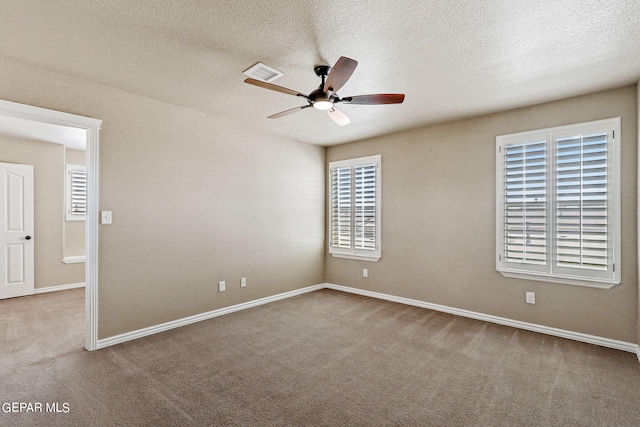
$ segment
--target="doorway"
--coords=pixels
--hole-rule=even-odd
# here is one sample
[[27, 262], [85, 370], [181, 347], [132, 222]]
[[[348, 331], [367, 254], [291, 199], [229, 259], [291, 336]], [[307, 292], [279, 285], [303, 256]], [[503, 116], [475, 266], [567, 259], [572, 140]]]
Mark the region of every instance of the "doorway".
[[99, 132], [102, 121], [97, 119], [6, 101], [0, 100], [0, 125], [17, 120], [30, 125], [36, 130], [47, 125], [53, 125], [64, 131], [82, 130], [85, 139], [86, 149], [86, 191], [87, 195], [85, 236], [86, 242], [85, 285], [85, 347], [88, 351], [97, 349], [98, 333], [97, 315], [98, 288], [98, 200], [99, 176], [98, 172], [99, 146]]

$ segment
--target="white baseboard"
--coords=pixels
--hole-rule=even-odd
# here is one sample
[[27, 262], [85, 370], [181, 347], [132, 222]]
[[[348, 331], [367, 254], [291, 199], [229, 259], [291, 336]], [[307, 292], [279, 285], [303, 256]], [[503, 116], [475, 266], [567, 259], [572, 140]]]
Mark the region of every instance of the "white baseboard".
[[640, 362], [640, 346], [637, 344], [576, 332], [535, 324], [510, 319], [431, 303], [427, 302], [370, 291], [328, 283], [324, 283], [324, 287], [326, 288], [365, 296], [433, 310], [512, 327], [531, 331], [601, 346], [629, 352], [636, 353]]
[[98, 339], [97, 344], [97, 349], [103, 348], [150, 335], [187, 325], [231, 313], [262, 305], [291, 297], [322, 289], [326, 286], [321, 284], [307, 287], [296, 290], [275, 295], [235, 305], [203, 313], [160, 324], [102, 339]]
[[52, 292], [61, 291], [79, 288], [83, 288], [85, 287], [85, 283], [83, 282], [81, 283], [69, 284], [63, 285], [53, 286], [41, 288], [35, 288], [34, 290], [34, 294], [39, 294]]
[[[231, 306], [187, 317], [141, 329], [98, 340], [96, 349], [103, 348], [205, 320], [273, 302], [325, 288], [423, 308], [502, 325], [597, 345], [629, 352], [636, 354], [640, 363], [640, 345], [632, 343], [535, 324], [515, 320], [412, 299], [328, 283], [324, 283]], [[39, 293], [84, 286], [84, 284], [78, 284], [38, 289]]]

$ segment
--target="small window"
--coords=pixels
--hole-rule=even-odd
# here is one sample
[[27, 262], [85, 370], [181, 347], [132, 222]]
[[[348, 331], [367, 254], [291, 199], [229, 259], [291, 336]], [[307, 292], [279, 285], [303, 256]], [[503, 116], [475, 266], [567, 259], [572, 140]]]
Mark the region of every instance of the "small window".
[[69, 164], [66, 168], [66, 221], [82, 221], [86, 220], [87, 197], [86, 184], [87, 177], [86, 172], [86, 167], [81, 165], [73, 165]]
[[611, 119], [497, 137], [497, 268], [504, 276], [608, 288], [620, 283], [620, 161], [619, 156], [620, 118]]
[[381, 155], [332, 162], [329, 165], [330, 193], [329, 215], [330, 221], [329, 244], [329, 251], [333, 256], [372, 261], [378, 261], [381, 256], [380, 240], [381, 232], [381, 201], [380, 197], [381, 167]]

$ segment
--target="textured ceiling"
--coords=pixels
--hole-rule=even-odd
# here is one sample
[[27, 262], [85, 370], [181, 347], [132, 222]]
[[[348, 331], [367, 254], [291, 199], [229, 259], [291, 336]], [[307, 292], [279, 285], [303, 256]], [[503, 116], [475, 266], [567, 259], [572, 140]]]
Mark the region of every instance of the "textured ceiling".
[[[0, 5], [0, 55], [12, 59], [234, 121], [272, 133], [315, 144], [332, 145], [442, 121], [523, 106], [637, 82], [640, 78], [640, 0], [620, 0], [473, 0], [412, 1], [352, 0], [237, 0], [209, 2], [204, 0], [164, 1], [152, 0], [1, 0]], [[270, 114], [305, 104], [301, 99], [244, 84], [242, 71], [260, 61], [286, 73], [274, 83], [308, 94], [321, 83], [313, 72], [314, 65], [333, 63], [342, 55], [360, 62], [350, 81], [340, 90], [340, 96], [390, 92], [407, 94], [404, 104], [379, 106], [341, 105], [353, 123], [337, 127], [323, 112], [309, 109], [278, 119], [266, 119]]]

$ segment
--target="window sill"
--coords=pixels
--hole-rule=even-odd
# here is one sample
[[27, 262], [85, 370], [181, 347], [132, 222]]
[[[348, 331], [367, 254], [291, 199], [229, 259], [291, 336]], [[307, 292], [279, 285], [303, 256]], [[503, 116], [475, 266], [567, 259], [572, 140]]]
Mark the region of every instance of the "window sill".
[[86, 261], [86, 256], [73, 256], [69, 257], [64, 257], [62, 261], [62, 262], [66, 264], [85, 263]]
[[82, 215], [84, 216], [76, 216], [78, 217], [68, 216], [66, 217], [66, 221], [69, 222], [86, 221], [86, 216]]
[[516, 272], [512, 271], [498, 270], [505, 277], [513, 278], [548, 282], [595, 288], [606, 289], [610, 289], [620, 283], [617, 282], [610, 282], [602, 280], [592, 281], [581, 279], [577, 279], [563, 276], [529, 273]]
[[361, 255], [349, 254], [331, 253], [332, 256], [338, 258], [352, 259], [357, 260], [373, 262], [377, 262], [382, 257], [378, 256], [369, 256]]

